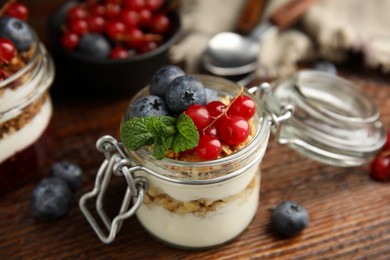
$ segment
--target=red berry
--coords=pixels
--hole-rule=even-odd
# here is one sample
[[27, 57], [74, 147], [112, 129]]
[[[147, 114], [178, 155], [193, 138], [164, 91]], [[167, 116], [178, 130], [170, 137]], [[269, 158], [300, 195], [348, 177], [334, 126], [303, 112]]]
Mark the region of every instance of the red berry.
[[85, 19], [87, 16], [87, 12], [82, 6], [78, 5], [77, 5], [70, 8], [67, 13], [67, 17], [69, 21], [74, 20], [78, 20]]
[[156, 11], [162, 7], [164, 3], [164, 0], [145, 0], [145, 7], [149, 10], [153, 12], [154, 11]]
[[228, 116], [234, 116], [232, 115], [240, 116], [248, 120], [255, 114], [256, 110], [256, 105], [253, 99], [249, 97], [244, 95], [239, 95], [233, 102], [230, 106], [227, 112]]
[[128, 57], [128, 52], [124, 47], [120, 46], [116, 46], [111, 50], [110, 57], [112, 59], [124, 59]]
[[218, 130], [220, 138], [228, 144], [231, 145], [236, 145], [240, 144], [246, 140], [248, 138], [250, 130], [249, 127], [247, 120], [240, 116], [222, 116], [220, 123], [218, 125]]
[[125, 9], [124, 11], [123, 9], [121, 16], [121, 20], [125, 25], [127, 29], [133, 29], [137, 27], [138, 26], [139, 18], [140, 20], [139, 15], [136, 11], [129, 9]]
[[68, 27], [69, 31], [78, 35], [82, 35], [88, 32], [88, 23], [84, 20], [78, 19], [80, 20], [73, 20], [69, 22]]
[[119, 16], [120, 16], [122, 9], [120, 5], [118, 4], [107, 4], [106, 7], [106, 16], [111, 19], [115, 19]]
[[215, 124], [212, 125], [203, 130], [203, 133], [206, 135], [214, 136], [218, 137], [218, 130], [216, 126], [215, 125]]
[[5, 38], [0, 38], [0, 59], [5, 62], [7, 63], [11, 61], [14, 57], [16, 53], [16, 48], [14, 44], [9, 39]]
[[106, 32], [109, 38], [115, 40], [116, 40], [119, 38], [124, 36], [126, 32], [126, 29], [125, 24], [119, 21], [113, 20], [112, 21], [108, 21], [106, 28]]
[[145, 8], [145, 1], [143, 0], [123, 0], [123, 5], [128, 8], [135, 11], [139, 11]]
[[129, 47], [133, 48], [137, 48], [141, 46], [144, 42], [144, 35], [142, 31], [136, 28], [135, 28], [128, 30], [128, 31], [126, 35], [126, 43]]
[[202, 135], [199, 140], [198, 146], [196, 148], [196, 152], [199, 157], [204, 160], [211, 160], [215, 159], [220, 155], [222, 148], [221, 142], [220, 141], [217, 137], [213, 136], [206, 135]]
[[95, 4], [97, 5], [93, 5], [90, 9], [91, 16], [92, 15], [97, 15], [95, 16], [105, 17], [107, 10], [106, 12], [106, 8], [105, 6], [100, 4]]
[[216, 118], [217, 117], [225, 111], [226, 107], [226, 105], [219, 101], [212, 101], [206, 105], [206, 107], [209, 113], [212, 118]]
[[65, 32], [62, 36], [61, 39], [61, 43], [63, 47], [70, 50], [74, 49], [78, 46], [79, 42], [79, 37], [77, 34], [69, 32]]
[[152, 19], [152, 15], [151, 11], [150, 11], [146, 9], [142, 9], [144, 10], [140, 10], [138, 14], [139, 14], [139, 24], [143, 26], [149, 26], [151, 23]]
[[8, 6], [5, 13], [8, 16], [13, 17], [24, 21], [27, 20], [29, 12], [28, 8], [22, 3], [17, 2], [13, 2], [8, 5]]
[[187, 109], [185, 112], [193, 121], [199, 132], [203, 130], [209, 123], [210, 122], [210, 118], [208, 110], [203, 106], [199, 104], [194, 104], [187, 108]]
[[95, 15], [92, 15], [86, 19], [88, 26], [88, 28], [90, 32], [99, 33], [103, 33], [105, 29], [106, 24], [106, 20], [103, 17]]
[[153, 50], [159, 47], [159, 44], [156, 42], [152, 42], [148, 41], [150, 42], [146, 42], [139, 47], [139, 51], [142, 53], [145, 53]]
[[164, 34], [168, 32], [170, 28], [170, 22], [169, 18], [166, 15], [160, 14], [153, 16], [150, 26], [152, 31], [156, 33], [160, 33]]
[[380, 155], [374, 159], [371, 164], [371, 169], [370, 173], [371, 177], [377, 180], [382, 181], [390, 181], [390, 157], [388, 154], [387, 156], [383, 155]]

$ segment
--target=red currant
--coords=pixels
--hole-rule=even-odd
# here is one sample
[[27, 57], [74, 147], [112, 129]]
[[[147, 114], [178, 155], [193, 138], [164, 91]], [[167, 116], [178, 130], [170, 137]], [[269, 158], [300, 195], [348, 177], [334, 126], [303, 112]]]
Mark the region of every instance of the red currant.
[[111, 50], [110, 57], [112, 59], [124, 59], [128, 57], [128, 51], [124, 48], [120, 46], [116, 46]]
[[142, 31], [136, 28], [133, 28], [128, 31], [126, 35], [126, 43], [129, 47], [133, 48], [137, 48], [141, 46], [144, 42], [144, 35]]
[[149, 10], [153, 12], [154, 11], [156, 11], [162, 7], [164, 3], [164, 0], [145, 0], [145, 7]]
[[240, 95], [233, 101], [228, 110], [227, 113], [230, 116], [237, 115], [235, 116], [240, 116], [248, 120], [255, 114], [256, 110], [256, 105], [253, 99], [249, 97], [244, 95]]
[[0, 38], [0, 59], [5, 62], [7, 63], [11, 61], [14, 57], [16, 53], [16, 48], [14, 44], [9, 39], [5, 38]]
[[61, 43], [63, 47], [70, 50], [74, 49], [78, 46], [79, 42], [79, 37], [77, 34], [69, 32], [65, 32], [62, 36], [61, 39]]
[[213, 136], [206, 135], [202, 135], [199, 140], [198, 146], [196, 148], [196, 152], [199, 157], [204, 160], [212, 160], [218, 158], [221, 152], [222, 148], [221, 142], [220, 141], [217, 137]]
[[141, 53], [145, 53], [153, 50], [159, 47], [159, 44], [157, 42], [153, 42], [149, 41], [147, 42], [146, 42], [139, 47], [140, 54]]
[[126, 28], [124, 24], [124, 23], [115, 20], [107, 21], [106, 32], [110, 39], [117, 40], [118, 38], [123, 36], [126, 32]]
[[390, 155], [385, 155], [381, 154], [373, 160], [371, 164], [371, 169], [370, 173], [371, 177], [377, 180], [382, 181], [390, 181]]
[[116, 19], [120, 14], [122, 10], [120, 5], [118, 4], [107, 4], [106, 7], [106, 17], [110, 18], [111, 19]]
[[187, 109], [185, 112], [193, 121], [198, 130], [198, 131], [202, 131], [209, 123], [210, 122], [210, 118], [208, 110], [203, 106], [199, 104], [194, 104], [187, 108]]
[[142, 9], [144, 10], [140, 10], [138, 14], [139, 14], [139, 21], [140, 25], [145, 26], [149, 26], [151, 23], [152, 19], [152, 15], [151, 11], [150, 11], [146, 9]]
[[106, 24], [106, 20], [100, 16], [92, 15], [86, 19], [88, 26], [90, 32], [99, 33], [103, 33], [105, 29]]
[[100, 4], [96, 4], [91, 7], [90, 12], [93, 16], [94, 15], [102, 17], [105, 17], [107, 10], [106, 12], [106, 8], [105, 6]]
[[145, 8], [145, 1], [143, 0], [123, 0], [123, 4], [124, 6], [136, 11], [139, 11]]
[[215, 118], [222, 114], [224, 111], [225, 113], [226, 105], [219, 101], [212, 101], [206, 105], [206, 107], [209, 113], [212, 118]]
[[248, 138], [250, 130], [249, 127], [247, 120], [240, 116], [227, 116], [225, 115], [221, 117], [221, 120], [218, 126], [218, 130], [220, 138], [228, 144], [231, 145], [237, 145], [243, 142]]
[[77, 5], [70, 8], [67, 13], [67, 17], [69, 21], [74, 20], [78, 20], [85, 19], [87, 16], [87, 12], [82, 6], [78, 5]]
[[28, 8], [22, 3], [17, 2], [13, 2], [8, 5], [8, 6], [5, 13], [6, 15], [12, 17], [17, 18], [24, 21], [27, 20], [29, 12]]
[[78, 19], [80, 20], [71, 20], [68, 26], [69, 31], [78, 35], [82, 35], [86, 33], [87, 33], [88, 29], [88, 23], [84, 20]]
[[168, 32], [170, 28], [170, 21], [168, 17], [166, 15], [162, 14], [156, 14], [152, 19], [150, 26], [151, 26], [151, 30], [156, 33], [160, 33], [164, 34]]
[[214, 136], [218, 137], [218, 130], [216, 126], [214, 125], [216, 124], [212, 124], [212, 125], [204, 129], [203, 132], [206, 135]]
[[127, 29], [132, 29], [137, 27], [140, 19], [139, 16], [139, 14], [133, 10], [129, 9], [125, 9], [124, 11], [123, 9], [121, 16], [121, 20], [125, 25]]

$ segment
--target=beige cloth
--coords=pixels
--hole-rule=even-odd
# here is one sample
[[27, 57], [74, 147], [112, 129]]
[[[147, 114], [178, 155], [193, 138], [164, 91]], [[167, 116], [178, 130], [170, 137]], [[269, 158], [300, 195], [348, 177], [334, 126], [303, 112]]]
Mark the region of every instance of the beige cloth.
[[[373, 68], [379, 68], [386, 73], [390, 73], [390, 0], [318, 0], [302, 18], [302, 26], [298, 29], [291, 29], [281, 32], [274, 37], [265, 39], [260, 47], [258, 75], [268, 77], [280, 77], [293, 73], [296, 69], [296, 64], [301, 61], [308, 61], [319, 58], [337, 62], [343, 61], [348, 58], [348, 52], [362, 52], [367, 65]], [[199, 58], [206, 47], [208, 40], [215, 34], [222, 31], [233, 31], [244, 2], [243, 0], [187, 0], [182, 2], [183, 32], [190, 32], [185, 39], [172, 48], [171, 54], [174, 61], [185, 61], [188, 73], [196, 73], [199, 66]], [[272, 11], [287, 0], [273, 0], [268, 2], [263, 19], [267, 18]]]

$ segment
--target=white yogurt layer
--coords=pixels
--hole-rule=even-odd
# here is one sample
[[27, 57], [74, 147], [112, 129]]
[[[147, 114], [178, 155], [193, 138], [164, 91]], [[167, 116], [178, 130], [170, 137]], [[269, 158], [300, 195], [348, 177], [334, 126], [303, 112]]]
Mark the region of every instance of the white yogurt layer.
[[16, 153], [21, 151], [35, 142], [42, 134], [47, 127], [49, 123], [52, 113], [52, 106], [50, 98], [47, 98], [46, 102], [42, 105], [41, 109], [31, 120], [31, 121], [22, 128], [15, 132], [11, 134], [4, 136], [0, 141], [0, 163], [4, 161]]
[[[215, 211], [210, 211], [203, 215], [197, 215], [193, 213], [188, 213], [180, 214], [169, 211], [160, 206], [154, 204], [142, 205], [136, 214], [142, 225], [151, 233], [158, 238], [166, 242], [180, 247], [197, 248], [203, 248], [219, 245], [231, 240], [240, 234], [249, 225], [257, 210], [259, 198], [260, 185], [259, 160], [242, 174], [226, 183], [222, 183], [210, 185], [177, 185], [168, 184], [160, 180], [155, 180], [149, 176], [149, 181], [177, 200], [182, 201], [187, 201], [196, 200], [201, 198], [213, 200], [227, 200], [221, 206], [217, 207]], [[246, 189], [253, 177], [257, 178], [253, 188]], [[179, 192], [177, 186], [183, 187], [186, 191]], [[229, 199], [229, 195], [234, 197]]]

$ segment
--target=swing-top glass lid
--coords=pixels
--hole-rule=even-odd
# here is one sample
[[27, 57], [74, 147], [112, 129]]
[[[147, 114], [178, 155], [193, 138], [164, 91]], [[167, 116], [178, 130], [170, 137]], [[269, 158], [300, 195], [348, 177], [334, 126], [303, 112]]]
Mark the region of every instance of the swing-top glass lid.
[[381, 148], [384, 144], [386, 139], [386, 133], [379, 119], [379, 113], [374, 101], [356, 85], [352, 82], [342, 78], [325, 72], [309, 70], [303, 70], [290, 79], [275, 83], [273, 93], [265, 99], [265, 109], [273, 113], [280, 113], [279, 108], [292, 105], [294, 109], [291, 119], [283, 123], [278, 138], [279, 143], [286, 143], [299, 152], [311, 158], [328, 164], [340, 166], [357, 166], [369, 161]]

